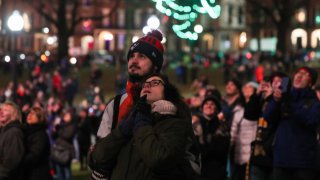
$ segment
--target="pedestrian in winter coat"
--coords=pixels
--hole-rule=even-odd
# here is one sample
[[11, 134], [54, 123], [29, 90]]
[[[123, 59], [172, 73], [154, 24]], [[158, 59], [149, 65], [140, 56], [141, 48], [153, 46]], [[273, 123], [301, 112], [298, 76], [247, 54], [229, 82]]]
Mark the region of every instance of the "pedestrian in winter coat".
[[[227, 83], [225, 87], [225, 93], [226, 93], [222, 100], [222, 111], [225, 119], [228, 125], [228, 128], [231, 130], [230, 133], [232, 137], [232, 129], [231, 128], [232, 124], [238, 124], [241, 120], [243, 116], [244, 109], [243, 104], [243, 96], [241, 91], [241, 87], [242, 87], [241, 83], [235, 79], [230, 79]], [[234, 147], [232, 143], [235, 142], [231, 139], [230, 149], [229, 156], [229, 161], [227, 171], [228, 169], [228, 176], [236, 177], [240, 176], [238, 174], [243, 171], [243, 167], [239, 167], [235, 165], [234, 158]], [[233, 128], [233, 130], [236, 130], [236, 128]], [[235, 134], [235, 131], [234, 132], [233, 134]]]
[[233, 118], [230, 134], [231, 132], [231, 143], [234, 148], [232, 153], [233, 159], [234, 167], [231, 179], [234, 180], [244, 180], [247, 175], [246, 170], [250, 159], [251, 149], [251, 143], [255, 138], [257, 125], [257, 121], [251, 120], [244, 118], [244, 108], [247, 103], [249, 103], [250, 97], [255, 96], [257, 84], [253, 82], [248, 82], [242, 86], [242, 92], [244, 99], [244, 106], [236, 106], [235, 109], [234, 119]]
[[[257, 96], [251, 96], [249, 102], [245, 104], [245, 109], [244, 118], [249, 120], [258, 122], [258, 126], [256, 135], [255, 140], [252, 144], [252, 147], [250, 161], [250, 179], [259, 180], [271, 180], [273, 176], [273, 145], [275, 133], [277, 126], [277, 120], [267, 121], [263, 118], [263, 114], [266, 107], [268, 103], [272, 98], [273, 89], [278, 89], [281, 85], [282, 79], [288, 79], [287, 75], [281, 72], [273, 72], [270, 77], [265, 77], [263, 81], [260, 84], [257, 90]], [[290, 87], [288, 83], [288, 88]]]
[[80, 170], [85, 170], [87, 167], [87, 154], [91, 145], [91, 124], [90, 120], [88, 116], [88, 110], [86, 109], [81, 109], [79, 113], [78, 120], [78, 129], [77, 138], [79, 145], [79, 156], [80, 166]]
[[[191, 119], [190, 112], [187, 107], [181, 99], [177, 90], [163, 75], [152, 75], [144, 81], [140, 95], [140, 99], [136, 102], [130, 114], [120, 123], [119, 127], [112, 131], [109, 135], [102, 139], [96, 144], [90, 157], [91, 161], [91, 167], [99, 172], [104, 174], [112, 180], [140, 180], [163, 179], [182, 180], [193, 179], [193, 172], [189, 163], [186, 157], [186, 152], [187, 148], [190, 144], [190, 139], [192, 135]], [[96, 176], [92, 178], [98, 179]]]
[[200, 145], [201, 153], [202, 166], [201, 167], [201, 178], [207, 179], [220, 180], [225, 180], [227, 177], [226, 169], [228, 153], [230, 138], [229, 129], [228, 129], [225, 121], [222, 117], [220, 113], [221, 109], [221, 105], [219, 100], [214, 96], [207, 96], [202, 103], [201, 110], [201, 114], [197, 115], [193, 115], [192, 124], [193, 124], [194, 132]]
[[278, 120], [278, 126], [276, 132], [274, 146], [274, 180], [287, 180], [291, 179], [310, 180], [316, 179], [316, 149], [317, 145], [316, 136], [317, 136], [316, 129], [320, 119], [320, 103], [317, 99], [315, 93], [311, 88], [317, 80], [317, 71], [308, 67], [301, 67], [294, 73], [292, 87], [287, 93], [282, 92], [281, 89], [274, 89], [273, 98], [268, 104], [264, 118], [268, 121], [274, 120]]
[[23, 166], [24, 176], [23, 176], [25, 180], [34, 180], [43, 179], [48, 180], [52, 179], [49, 170], [50, 170], [49, 166], [50, 148], [49, 138], [46, 131], [47, 127], [46, 117], [45, 113], [43, 109], [39, 107], [32, 107], [29, 112], [26, 119], [27, 124], [25, 132], [26, 138], [26, 151], [25, 155], [23, 159]]
[[5, 102], [0, 105], [0, 123], [2, 124], [2, 128], [0, 130], [0, 180], [22, 180], [22, 168], [21, 164], [23, 156], [25, 151], [24, 142], [24, 137], [23, 128], [21, 122], [21, 113], [18, 106], [12, 102]]
[[59, 179], [72, 180], [71, 167], [72, 158], [75, 157], [75, 152], [73, 144], [73, 140], [77, 130], [76, 124], [75, 126], [74, 121], [74, 112], [70, 110], [66, 111], [63, 115], [62, 121], [55, 128], [55, 133], [57, 136], [57, 138], [55, 143], [62, 146], [66, 149], [68, 149], [71, 155], [71, 156], [66, 164], [62, 164], [58, 162], [56, 162], [56, 167], [58, 178]]

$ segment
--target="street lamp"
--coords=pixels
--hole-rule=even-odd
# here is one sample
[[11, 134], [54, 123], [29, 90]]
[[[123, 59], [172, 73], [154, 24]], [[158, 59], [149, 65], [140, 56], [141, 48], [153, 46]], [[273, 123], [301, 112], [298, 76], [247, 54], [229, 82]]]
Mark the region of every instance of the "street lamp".
[[16, 42], [16, 35], [23, 29], [24, 23], [23, 17], [21, 15], [18, 10], [14, 10], [12, 14], [9, 17], [7, 23], [8, 27], [11, 32], [11, 38], [12, 44], [11, 42], [12, 47], [11, 49], [13, 54], [12, 59], [12, 64], [13, 82], [13, 101], [16, 102], [16, 98], [17, 80], [16, 64], [17, 58], [16, 53], [16, 46], [15, 48]]

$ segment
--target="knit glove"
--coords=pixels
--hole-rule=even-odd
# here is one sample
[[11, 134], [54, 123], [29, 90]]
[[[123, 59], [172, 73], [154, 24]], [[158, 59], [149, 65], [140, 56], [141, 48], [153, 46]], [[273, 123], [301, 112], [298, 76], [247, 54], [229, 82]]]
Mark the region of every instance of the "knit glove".
[[151, 105], [146, 102], [146, 97], [148, 96], [144, 95], [146, 96], [141, 97], [137, 102], [135, 106], [136, 115], [134, 119], [134, 124], [133, 132], [136, 132], [139, 128], [147, 125], [151, 125], [152, 124], [151, 109]]
[[92, 153], [94, 150], [95, 146], [91, 146], [89, 150], [87, 160], [89, 168], [92, 170], [91, 175], [91, 180], [108, 180], [108, 174], [110, 174], [110, 172], [108, 172], [99, 167], [96, 162], [92, 157]]
[[140, 97], [137, 102], [134, 108], [135, 111], [145, 114], [150, 114], [151, 112], [151, 105], [146, 102], [147, 98], [147, 95], [143, 95], [145, 96]]
[[107, 176], [104, 174], [97, 171], [92, 171], [91, 176], [91, 180], [108, 180]]
[[127, 118], [122, 120], [119, 125], [119, 129], [122, 134], [128, 137], [132, 136], [133, 130], [135, 124], [134, 120], [136, 115], [136, 110], [135, 112], [134, 108]]

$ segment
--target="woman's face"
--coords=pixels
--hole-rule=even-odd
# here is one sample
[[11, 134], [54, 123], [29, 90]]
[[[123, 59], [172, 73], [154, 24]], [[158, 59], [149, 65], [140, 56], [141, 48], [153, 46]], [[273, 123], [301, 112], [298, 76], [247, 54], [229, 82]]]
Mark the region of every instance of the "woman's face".
[[255, 89], [249, 84], [245, 84], [242, 88], [242, 92], [244, 96], [244, 97], [248, 98], [253, 94], [254, 94]]
[[64, 122], [68, 123], [69, 122], [72, 120], [72, 116], [70, 112], [66, 112], [63, 117]]
[[160, 77], [154, 76], [149, 78], [144, 82], [140, 95], [140, 97], [147, 95], [147, 102], [150, 104], [156, 101], [164, 99], [164, 83], [163, 81]]
[[39, 119], [35, 111], [33, 110], [32, 110], [28, 113], [27, 118], [26, 120], [28, 124], [34, 124], [39, 123]]
[[208, 100], [204, 103], [203, 108], [203, 114], [209, 116], [213, 115], [215, 113], [216, 109], [216, 103], [215, 105], [214, 101], [210, 100]]

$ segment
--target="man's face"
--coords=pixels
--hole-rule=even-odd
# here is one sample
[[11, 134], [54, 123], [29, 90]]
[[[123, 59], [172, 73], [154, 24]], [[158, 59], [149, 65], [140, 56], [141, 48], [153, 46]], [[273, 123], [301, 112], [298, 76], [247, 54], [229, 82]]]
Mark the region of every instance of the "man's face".
[[237, 88], [235, 84], [231, 81], [230, 81], [226, 84], [225, 88], [226, 94], [231, 96], [232, 95], [237, 95], [239, 93]]
[[13, 121], [13, 107], [3, 104], [5, 105], [1, 105], [0, 108], [0, 124], [5, 125], [11, 121], [12, 119]]
[[309, 86], [311, 82], [311, 77], [310, 75], [306, 70], [302, 69], [300, 70], [296, 73], [295, 73], [293, 81], [293, 87], [299, 89], [305, 88]]
[[133, 52], [129, 58], [128, 63], [128, 72], [129, 76], [134, 77], [143, 77], [148, 75], [155, 71], [155, 69], [153, 65], [151, 60], [145, 55], [141, 53], [137, 52]]

